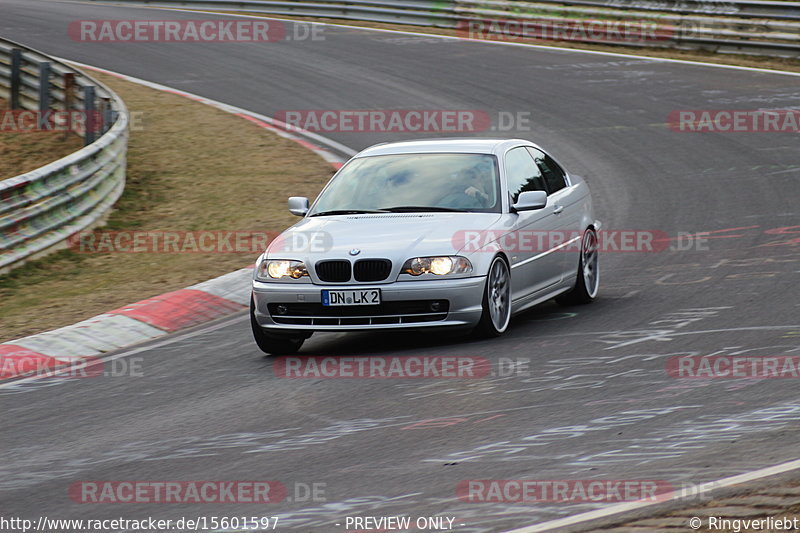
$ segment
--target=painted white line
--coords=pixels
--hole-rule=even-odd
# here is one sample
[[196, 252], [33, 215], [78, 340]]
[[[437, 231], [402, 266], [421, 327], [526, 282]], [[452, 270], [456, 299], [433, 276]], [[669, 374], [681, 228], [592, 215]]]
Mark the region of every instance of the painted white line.
[[[551, 50], [625, 58], [632, 58], [660, 62], [739, 70], [800, 77], [800, 72], [796, 72], [705, 62], [670, 58], [666, 58], [574, 48], [500, 41], [495, 41], [404, 30], [377, 28], [372, 28], [349, 24], [340, 24], [327, 22], [305, 21], [273, 16], [264, 16], [240, 14], [231, 14], [214, 11], [140, 5], [134, 6], [127, 4], [115, 4], [111, 2], [91, 2], [91, 5], [105, 5], [131, 8], [154, 9], [190, 13], [198, 13], [239, 18], [262, 19], [294, 22], [303, 24], [317, 25], [405, 35], [438, 38], [444, 40], [471, 42], [507, 46], [513, 46], [546, 50]], [[85, 4], [87, 2], [73, 2]]]
[[546, 522], [540, 524], [507, 531], [506, 533], [533, 533], [546, 532], [592, 520], [606, 518], [623, 513], [689, 497], [693, 497], [714, 490], [733, 486], [788, 472], [800, 468], [800, 460], [794, 460], [788, 462], [710, 482], [693, 487], [665, 494], [656, 501], [644, 501], [628, 502], [611, 506], [604, 508]]

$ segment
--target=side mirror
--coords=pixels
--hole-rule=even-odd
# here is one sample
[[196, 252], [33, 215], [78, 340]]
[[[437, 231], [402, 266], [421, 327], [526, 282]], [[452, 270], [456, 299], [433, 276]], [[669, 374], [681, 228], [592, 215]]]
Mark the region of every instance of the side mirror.
[[297, 216], [305, 216], [309, 209], [309, 201], [307, 197], [289, 197], [288, 202], [288, 208], [291, 213]]
[[547, 205], [547, 193], [544, 191], [525, 191], [520, 194], [516, 203], [511, 206], [514, 211], [524, 211], [542, 209]]

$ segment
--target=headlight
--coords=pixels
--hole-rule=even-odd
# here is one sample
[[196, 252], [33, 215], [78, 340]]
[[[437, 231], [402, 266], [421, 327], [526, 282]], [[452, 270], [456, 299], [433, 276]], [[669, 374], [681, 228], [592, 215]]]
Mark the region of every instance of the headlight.
[[436, 256], [434, 257], [420, 257], [409, 259], [402, 268], [401, 273], [409, 274], [413, 276], [417, 276], [428, 273], [436, 275], [461, 274], [467, 274], [472, 272], [473, 268], [471, 263], [467, 258], [459, 256]]
[[256, 274], [257, 279], [265, 281], [287, 277], [298, 279], [304, 276], [308, 276], [308, 272], [304, 263], [299, 261], [285, 260], [262, 260], [258, 267]]

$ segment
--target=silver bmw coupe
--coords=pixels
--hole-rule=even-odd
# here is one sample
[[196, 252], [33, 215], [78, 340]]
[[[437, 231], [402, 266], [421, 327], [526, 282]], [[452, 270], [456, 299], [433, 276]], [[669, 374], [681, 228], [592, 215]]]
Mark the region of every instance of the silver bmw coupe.
[[289, 197], [289, 211], [303, 219], [280, 235], [257, 260], [252, 287], [251, 322], [256, 343], [264, 353], [293, 354], [313, 332], [452, 327], [468, 328], [483, 336], [498, 336], [507, 329], [512, 315], [550, 299], [565, 303], [588, 303], [596, 297], [599, 285], [598, 242], [599, 221], [595, 220], [589, 188], [581, 178], [569, 173], [539, 146], [521, 139], [437, 139], [377, 144], [357, 154], [335, 174], [311, 206], [305, 197]]

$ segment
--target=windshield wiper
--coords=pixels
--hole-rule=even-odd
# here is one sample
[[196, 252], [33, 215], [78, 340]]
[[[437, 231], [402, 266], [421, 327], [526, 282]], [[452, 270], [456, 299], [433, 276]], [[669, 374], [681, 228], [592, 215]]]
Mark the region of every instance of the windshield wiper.
[[338, 215], [351, 214], [362, 214], [377, 213], [381, 213], [388, 212], [385, 210], [347, 209], [342, 209], [338, 210], [334, 210], [324, 211], [312, 214], [311, 217], [318, 216]]
[[392, 207], [382, 208], [383, 211], [392, 212], [468, 212], [463, 209], [445, 207], [429, 206], [396, 206]]

